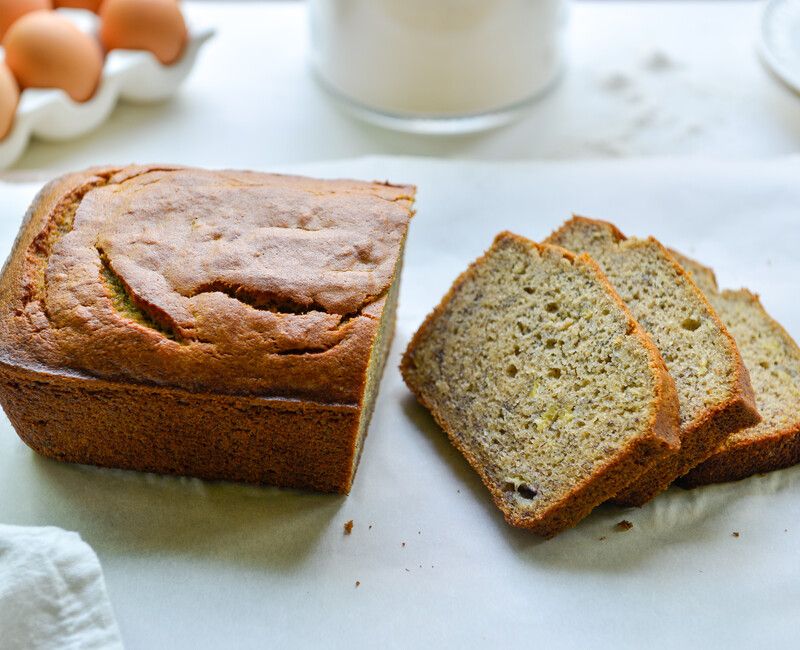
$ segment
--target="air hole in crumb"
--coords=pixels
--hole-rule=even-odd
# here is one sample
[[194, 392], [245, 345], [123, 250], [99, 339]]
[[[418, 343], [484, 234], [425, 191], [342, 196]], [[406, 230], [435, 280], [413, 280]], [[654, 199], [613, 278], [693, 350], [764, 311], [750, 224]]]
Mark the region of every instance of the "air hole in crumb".
[[517, 367], [513, 364], [510, 364], [506, 369], [506, 374], [510, 377], [514, 377], [517, 375], [518, 371]]
[[517, 326], [519, 330], [522, 334], [527, 334], [531, 331], [529, 327], [520, 321], [517, 321]]
[[513, 354], [515, 355], [519, 355], [521, 351], [518, 345], [514, 345], [513, 350]]
[[558, 303], [552, 302], [545, 304], [545, 310], [549, 313], [553, 313], [557, 311], [559, 307]]
[[534, 289], [530, 287], [524, 287], [524, 291], [528, 294], [530, 294], [534, 293]]
[[759, 364], [762, 368], [767, 369], [769, 368], [769, 362], [767, 361], [760, 361]]
[[561, 376], [561, 370], [558, 368], [550, 368], [547, 373], [549, 377], [554, 378], [560, 378]]
[[530, 486], [524, 484], [520, 484], [516, 490], [519, 495], [523, 498], [530, 500], [537, 496], [538, 492]]
[[701, 323], [699, 319], [689, 317], [683, 320], [681, 324], [682, 328], [691, 331], [695, 331], [700, 327]]
[[556, 345], [558, 340], [550, 338], [545, 343], [546, 350], [547, 349], [553, 349]]

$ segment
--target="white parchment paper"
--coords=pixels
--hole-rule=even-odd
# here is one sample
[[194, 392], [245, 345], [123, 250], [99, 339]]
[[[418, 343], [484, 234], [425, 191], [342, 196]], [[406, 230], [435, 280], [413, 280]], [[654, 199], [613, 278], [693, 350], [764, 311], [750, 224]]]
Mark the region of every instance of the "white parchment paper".
[[[504, 228], [541, 240], [572, 212], [614, 220], [627, 235], [652, 235], [716, 268], [722, 286], [746, 286], [760, 293], [767, 308], [796, 337], [800, 336], [800, 158], [743, 163], [655, 160], [612, 163], [462, 163], [420, 159], [373, 158], [295, 167], [284, 171], [417, 183], [419, 190], [418, 210], [409, 238], [396, 337], [353, 492], [346, 498], [178, 479], [60, 464], [38, 457], [20, 442], [5, 418], [0, 418], [0, 523], [56, 525], [76, 531], [97, 551], [105, 570], [108, 588], [127, 648], [406, 647], [587, 648], [787, 648], [800, 646], [800, 467], [734, 483], [685, 491], [674, 488], [642, 509], [601, 508], [576, 528], [546, 542], [507, 526], [475, 475], [404, 388], [397, 370], [399, 355], [417, 326], [458, 274]], [[0, 185], [0, 254], [6, 255], [36, 185]], [[613, 525], [624, 517], [635, 525], [628, 532], [617, 532]], [[353, 519], [352, 535], [343, 535], [343, 523]]]

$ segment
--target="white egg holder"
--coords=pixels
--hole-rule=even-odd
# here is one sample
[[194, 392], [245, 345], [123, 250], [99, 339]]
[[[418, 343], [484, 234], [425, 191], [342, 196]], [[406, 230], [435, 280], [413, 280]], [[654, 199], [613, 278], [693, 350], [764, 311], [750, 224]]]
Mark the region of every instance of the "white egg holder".
[[186, 47], [179, 60], [169, 65], [162, 65], [151, 52], [138, 50], [113, 50], [106, 55], [99, 85], [93, 97], [84, 102], [75, 102], [62, 89], [49, 89], [29, 88], [22, 91], [11, 130], [0, 142], [0, 170], [9, 167], [21, 156], [32, 136], [49, 141], [64, 141], [79, 137], [95, 129], [107, 119], [120, 99], [138, 103], [152, 103], [162, 101], [173, 95], [192, 70], [200, 48], [214, 33], [213, 28], [194, 28], [189, 25], [189, 36]]

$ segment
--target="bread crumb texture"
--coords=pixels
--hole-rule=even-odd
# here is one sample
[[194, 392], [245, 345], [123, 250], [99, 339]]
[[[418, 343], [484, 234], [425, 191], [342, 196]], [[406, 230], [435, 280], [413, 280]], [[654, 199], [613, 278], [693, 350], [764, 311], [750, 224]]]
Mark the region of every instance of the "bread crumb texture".
[[[604, 497], [596, 492], [575, 499], [579, 507], [557, 523], [541, 523], [566, 506], [563, 502], [629, 454], [632, 442], [654, 439], [653, 427], [665, 393], [673, 390], [656, 353], [590, 260], [576, 258], [556, 247], [539, 246], [510, 234], [499, 235], [491, 249], [464, 274], [411, 341], [402, 365], [405, 380], [480, 474], [511, 523], [535, 528], [542, 524], [544, 535], [571, 524]], [[618, 486], [634, 477], [647, 462], [645, 457], [616, 477]], [[658, 439], [658, 455], [675, 442], [676, 420], [666, 439]]]
[[648, 470], [637, 482], [615, 497], [615, 501], [627, 505], [642, 505], [669, 486], [674, 480], [711, 455], [719, 444], [733, 432], [756, 423], [759, 419], [748, 374], [733, 340], [711, 305], [683, 269], [663, 246], [654, 239], [630, 239], [609, 223], [575, 216], [554, 233], [547, 241], [574, 251], [588, 253], [601, 267], [611, 283], [658, 348], [676, 385], [680, 403], [681, 433], [681, 451]]
[[757, 295], [745, 289], [719, 291], [713, 271], [697, 262], [678, 253], [674, 253], [704, 291], [735, 339], [749, 372], [762, 421], [754, 426], [740, 430], [727, 438], [716, 450], [713, 456], [680, 479], [680, 484], [689, 487], [709, 483], [741, 479], [754, 474], [790, 466], [800, 461], [800, 348], [784, 328], [767, 313]]

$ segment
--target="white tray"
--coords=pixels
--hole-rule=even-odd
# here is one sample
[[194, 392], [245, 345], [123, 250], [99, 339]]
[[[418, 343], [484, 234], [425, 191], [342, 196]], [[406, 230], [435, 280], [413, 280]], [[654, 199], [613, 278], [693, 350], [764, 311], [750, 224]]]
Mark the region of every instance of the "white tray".
[[[151, 52], [135, 50], [114, 50], [108, 53], [105, 60], [100, 85], [92, 98], [82, 103], [74, 102], [62, 89], [47, 89], [29, 88], [22, 91], [12, 130], [0, 142], [0, 170], [9, 167], [21, 156], [32, 136], [51, 141], [69, 140], [83, 135], [96, 128], [107, 119], [120, 98], [130, 101], [144, 103], [161, 101], [174, 94], [192, 69], [201, 46], [214, 34], [212, 28], [198, 28], [189, 26], [189, 42], [180, 60], [168, 66], [162, 65]], [[86, 31], [92, 32], [96, 26], [93, 18], [80, 11], [64, 12]]]

